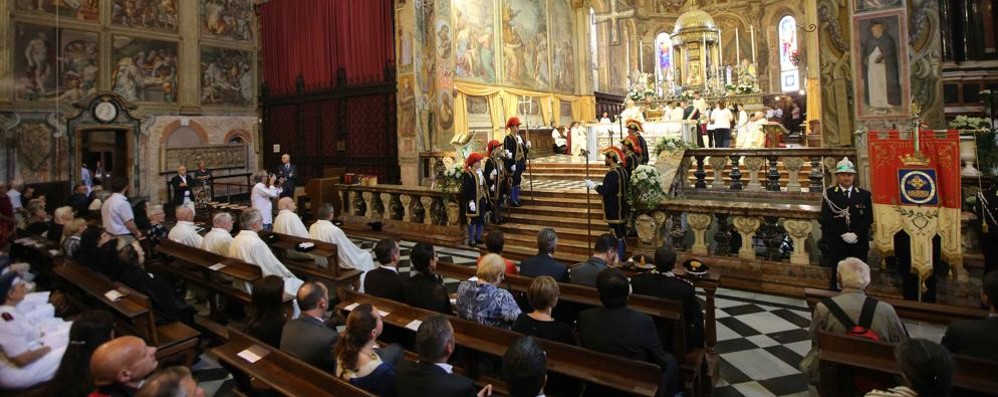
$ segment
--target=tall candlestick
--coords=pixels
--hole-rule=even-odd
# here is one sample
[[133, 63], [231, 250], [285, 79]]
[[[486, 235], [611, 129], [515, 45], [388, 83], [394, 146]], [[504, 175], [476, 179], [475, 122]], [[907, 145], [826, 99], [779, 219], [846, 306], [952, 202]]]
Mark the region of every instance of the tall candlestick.
[[736, 29], [735, 37], [736, 53], [736, 65], [740, 65], [740, 47], [739, 34], [739, 30], [737, 26]]
[[639, 49], [638, 53], [639, 57], [639, 69], [641, 73], [644, 73], [644, 68], [643, 55], [644, 53], [643, 40], [639, 42]]
[[707, 76], [706, 76], [708, 68], [707, 61], [708, 52], [706, 37], [706, 33], [704, 33], [702, 37], [703, 39], [703, 46], [701, 50], [701, 55], [702, 67], [701, 69], [702, 73], [701, 79], [702, 77], [705, 93], [707, 88]]
[[750, 26], [751, 41], [752, 51], [752, 63], [756, 65], [756, 44], [754, 30], [754, 26]]
[[719, 27], [718, 32], [718, 40], [717, 45], [718, 59], [715, 63], [715, 76], [719, 82], [723, 80], [723, 78], [721, 75], [722, 70], [724, 61], [723, 56], [723, 38], [722, 31]]

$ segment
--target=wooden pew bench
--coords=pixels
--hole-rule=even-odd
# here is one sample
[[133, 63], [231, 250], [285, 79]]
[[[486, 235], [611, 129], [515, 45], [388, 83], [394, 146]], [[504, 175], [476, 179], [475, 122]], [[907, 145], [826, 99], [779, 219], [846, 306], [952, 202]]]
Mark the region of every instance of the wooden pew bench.
[[[862, 391], [854, 390], [854, 383], [850, 381], [853, 372], [857, 369], [877, 372], [900, 379], [901, 370], [894, 357], [895, 345], [846, 335], [820, 332], [819, 337], [820, 351], [819, 355], [820, 375], [819, 395], [826, 397], [851, 397]], [[998, 380], [994, 376], [998, 371], [998, 362], [992, 362], [964, 356], [954, 355], [955, 372], [953, 382], [955, 388], [983, 393], [990, 395], [998, 395]], [[960, 395], [958, 391], [954, 396]]]
[[[871, 296], [873, 298], [893, 306], [900, 318], [944, 325], [960, 320], [976, 320], [988, 318], [988, 311], [983, 309], [913, 301], [900, 299]], [[806, 298], [809, 308], [813, 310], [814, 306], [823, 299], [835, 296], [840, 292], [823, 289], [805, 288]]]
[[[537, 338], [546, 353], [548, 370], [584, 381], [642, 396], [654, 396], [658, 388], [660, 376], [660, 369], [652, 364], [601, 353], [579, 347]], [[452, 316], [448, 316], [454, 330], [456, 344], [466, 350], [462, 367], [469, 377], [480, 383], [486, 383], [490, 380], [478, 374], [478, 355], [502, 357], [508, 346], [523, 335], [512, 331], [486, 326]], [[338, 305], [337, 309], [343, 310], [352, 303], [370, 303], [382, 311], [390, 313], [382, 320], [388, 325], [415, 332], [406, 326], [414, 320], [422, 320], [438, 313], [406, 305], [401, 303], [351, 291], [345, 293], [345, 300]]]
[[[165, 362], [180, 363], [187, 365], [193, 363], [197, 355], [200, 332], [181, 322], [157, 325], [151, 302], [147, 296], [118, 283], [113, 282], [102, 275], [67, 259], [52, 269], [55, 273], [88, 296], [90, 301], [95, 301], [109, 308], [122, 321], [118, 322], [131, 333], [143, 338], [152, 346], [157, 347], [157, 358]], [[113, 289], [127, 293], [124, 297], [116, 301], [109, 300], [104, 294]]]
[[[631, 295], [628, 301], [629, 308], [648, 315], [655, 319], [663, 346], [677, 357], [681, 368], [681, 378], [684, 382], [684, 387], [690, 395], [699, 396], [709, 393], [712, 383], [711, 377], [704, 373], [705, 352], [703, 348], [688, 350], [686, 340], [686, 325], [682, 304], [676, 301], [641, 295]], [[570, 302], [583, 307], [602, 307], [598, 292], [594, 287], [559, 282], [559, 301]], [[436, 272], [443, 276], [464, 280], [474, 277], [476, 272], [475, 267], [438, 262]], [[517, 275], [505, 275], [506, 286], [513, 292], [526, 293], [534, 278]]]
[[[229, 340], [223, 345], [213, 348], [212, 351], [218, 358], [233, 374], [242, 392], [252, 396], [252, 383], [260, 383], [285, 396], [325, 396], [348, 397], [373, 397], [374, 395], [354, 386], [277, 349], [269, 346], [233, 328], [229, 328]], [[263, 357], [252, 363], [238, 355], [248, 349]]]
[[[349, 286], [356, 290], [360, 288], [359, 282], [362, 272], [355, 269], [344, 269], [339, 266], [337, 245], [326, 242], [263, 230], [258, 234], [270, 246], [277, 257], [293, 272], [304, 278], [321, 280], [334, 286], [338, 292], [342, 286]], [[306, 254], [325, 258], [328, 266], [326, 268], [320, 267], [312, 260], [298, 260], [288, 259], [286, 254], [287, 250], [295, 250], [298, 245], [305, 242], [312, 243], [316, 246]]]

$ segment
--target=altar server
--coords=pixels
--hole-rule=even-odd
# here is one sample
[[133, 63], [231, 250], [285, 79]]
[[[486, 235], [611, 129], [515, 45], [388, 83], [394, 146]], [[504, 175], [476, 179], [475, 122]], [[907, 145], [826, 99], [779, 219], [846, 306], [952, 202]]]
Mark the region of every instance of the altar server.
[[473, 247], [484, 242], [482, 234], [485, 219], [485, 215], [488, 211], [488, 198], [485, 175], [482, 169], [482, 155], [478, 153], [471, 153], [465, 161], [465, 170], [462, 177], [462, 185], [461, 190], [462, 200], [468, 221], [468, 244]]
[[0, 310], [0, 343], [5, 359], [0, 360], [0, 389], [19, 389], [28, 388], [49, 380], [55, 375], [69, 342], [69, 330], [72, 323], [64, 321], [54, 316], [54, 308], [47, 302], [49, 293], [28, 293], [26, 285], [16, 272], [9, 272], [0, 277], [0, 297], [3, 301]]
[[167, 238], [178, 243], [197, 248], [201, 247], [203, 240], [202, 236], [198, 232], [193, 222], [194, 218], [194, 210], [189, 207], [177, 207], [175, 211], [177, 222], [168, 234]]
[[[327, 203], [320, 206], [317, 212], [317, 221], [310, 226], [308, 238], [337, 245], [339, 268], [354, 269], [366, 272], [376, 267], [371, 253], [355, 245], [345, 234], [341, 229], [332, 223], [335, 215], [332, 205]], [[316, 263], [322, 266], [328, 265], [323, 258], [316, 258]]]
[[610, 146], [600, 150], [604, 157], [605, 166], [610, 167], [601, 185], [596, 185], [593, 181], [586, 179], [585, 183], [588, 188], [593, 189], [602, 196], [604, 218], [617, 241], [618, 247], [618, 256], [622, 261], [626, 256], [625, 227], [628, 211], [627, 194], [629, 175], [625, 168], [627, 160], [622, 151], [618, 148]]

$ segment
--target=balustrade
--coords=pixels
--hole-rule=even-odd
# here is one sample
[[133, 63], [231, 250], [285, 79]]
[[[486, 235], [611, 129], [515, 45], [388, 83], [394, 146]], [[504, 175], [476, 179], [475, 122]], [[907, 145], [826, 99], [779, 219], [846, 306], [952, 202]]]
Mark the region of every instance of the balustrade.
[[446, 193], [424, 187], [406, 187], [398, 185], [382, 185], [368, 186], [339, 184], [337, 187], [347, 205], [345, 221], [355, 223], [364, 223], [379, 221], [413, 225], [454, 226], [461, 225], [464, 221], [460, 208], [456, 203], [457, 193]]

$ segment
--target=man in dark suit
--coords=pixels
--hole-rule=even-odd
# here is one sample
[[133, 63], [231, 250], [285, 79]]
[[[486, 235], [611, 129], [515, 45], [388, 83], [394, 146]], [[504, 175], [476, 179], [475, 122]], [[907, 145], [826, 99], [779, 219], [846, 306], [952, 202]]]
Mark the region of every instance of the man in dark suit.
[[[396, 389], [399, 397], [421, 397], [425, 396], [444, 397], [470, 397], [476, 395], [475, 387], [472, 380], [464, 376], [454, 373], [451, 365], [447, 363], [455, 348], [454, 330], [445, 316], [439, 315], [433, 315], [423, 320], [417, 330], [416, 337], [416, 349], [419, 356], [419, 361], [414, 363], [407, 361], [402, 363], [396, 375]], [[487, 396], [491, 394], [491, 384], [479, 391], [477, 396]]]
[[[603, 306], [586, 310], [581, 313], [579, 319], [580, 341], [582, 346], [589, 349], [623, 357], [647, 362], [660, 366], [663, 372], [658, 395], [669, 396], [675, 395], [678, 382], [679, 364], [672, 355], [664, 351], [653, 319], [647, 315], [628, 308], [627, 303], [630, 292], [630, 286], [627, 278], [614, 268], [607, 268], [600, 273], [597, 282], [597, 289]], [[600, 396], [615, 395], [612, 391], [589, 385], [586, 391], [586, 396]]]
[[569, 280], [566, 266], [556, 261], [553, 257], [557, 243], [557, 235], [553, 228], [542, 228], [537, 235], [538, 254], [522, 261], [520, 265], [520, 275], [530, 277], [549, 276], [560, 282], [566, 282]]
[[290, 163], [291, 156], [286, 153], [281, 156], [281, 165], [276, 175], [281, 183], [282, 190], [279, 197], [294, 197], [294, 192], [298, 175], [296, 166]]
[[193, 178], [187, 173], [187, 169], [183, 164], [177, 167], [177, 174], [171, 178], [170, 183], [173, 192], [171, 203], [175, 206], [190, 206], [193, 210], [194, 206], [190, 185], [193, 183]]
[[981, 300], [990, 308], [989, 318], [977, 320], [964, 320], [951, 323], [947, 328], [941, 342], [951, 353], [970, 356], [992, 361], [998, 361], [998, 272], [990, 272], [984, 278]]
[[596, 287], [597, 279], [600, 272], [610, 266], [614, 266], [617, 261], [617, 240], [610, 234], [606, 233], [598, 237], [595, 244], [594, 253], [587, 261], [575, 264], [569, 270], [569, 278], [571, 283], [583, 285], [592, 287]]
[[412, 271], [411, 277], [405, 280], [403, 288], [403, 302], [409, 305], [446, 314], [452, 314], [453, 312], [448, 294], [441, 277], [434, 273], [438, 257], [433, 246], [429, 244], [420, 242], [413, 246], [410, 255]]
[[695, 286], [689, 281], [675, 276], [672, 272], [677, 259], [676, 254], [671, 247], [663, 246], [656, 250], [654, 259], [656, 267], [653, 271], [636, 275], [630, 279], [634, 294], [647, 295], [681, 302], [684, 309], [684, 317], [687, 326], [686, 333], [687, 348], [692, 349], [704, 347], [704, 315], [700, 305], [696, 298]]
[[338, 338], [337, 332], [323, 320], [323, 314], [329, 309], [328, 290], [323, 284], [313, 281], [304, 283], [299, 289], [296, 298], [301, 314], [299, 318], [287, 322], [283, 329], [280, 345], [280, 349], [314, 366], [330, 373], [335, 373], [335, 363], [332, 350]]
[[381, 264], [378, 268], [368, 271], [364, 277], [364, 292], [375, 296], [401, 302], [403, 297], [403, 279], [398, 273], [398, 265], [400, 258], [400, 249], [398, 244], [395, 240], [389, 239], [383, 239], [377, 243], [374, 249], [375, 256]]
[[869, 192], [855, 186], [856, 168], [848, 158], [843, 158], [837, 165], [835, 170], [837, 185], [826, 189], [823, 194], [820, 223], [822, 236], [819, 246], [821, 253], [821, 265], [831, 269], [830, 289], [838, 290], [835, 268], [839, 262], [850, 257], [858, 258], [865, 263], [868, 259], [870, 234], [873, 218], [872, 196]]

